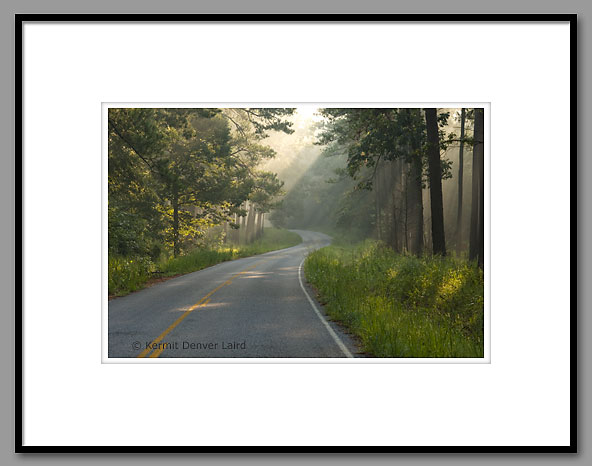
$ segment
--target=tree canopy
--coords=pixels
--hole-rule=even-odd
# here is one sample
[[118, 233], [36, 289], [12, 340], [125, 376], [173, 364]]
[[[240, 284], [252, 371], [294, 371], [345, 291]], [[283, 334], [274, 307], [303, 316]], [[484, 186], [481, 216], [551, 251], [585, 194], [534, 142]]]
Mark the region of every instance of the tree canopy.
[[115, 254], [128, 255], [132, 254], [157, 256], [167, 249], [177, 255], [184, 249], [197, 245], [210, 227], [231, 221], [236, 213], [243, 213], [241, 205], [252, 198], [264, 209], [269, 209], [273, 198], [281, 193], [281, 183], [275, 174], [263, 171], [258, 167], [262, 161], [274, 157], [276, 153], [262, 142], [270, 131], [291, 132], [291, 122], [284, 118], [292, 114], [293, 109], [253, 108], [238, 109], [190, 108], [110, 108], [108, 116], [109, 136], [109, 251]]

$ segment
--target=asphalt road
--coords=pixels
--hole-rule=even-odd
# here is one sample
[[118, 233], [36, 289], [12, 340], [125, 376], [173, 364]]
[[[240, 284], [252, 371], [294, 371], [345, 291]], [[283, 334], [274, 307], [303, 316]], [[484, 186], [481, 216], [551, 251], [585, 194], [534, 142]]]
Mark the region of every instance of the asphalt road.
[[316, 232], [293, 230], [303, 238], [302, 244], [290, 248], [224, 263], [172, 279], [120, 298], [112, 299], [108, 305], [108, 358], [341, 358], [352, 357], [356, 352], [354, 342], [334, 324], [327, 321], [311, 290], [305, 283], [301, 263], [308, 252], [330, 244], [330, 237]]

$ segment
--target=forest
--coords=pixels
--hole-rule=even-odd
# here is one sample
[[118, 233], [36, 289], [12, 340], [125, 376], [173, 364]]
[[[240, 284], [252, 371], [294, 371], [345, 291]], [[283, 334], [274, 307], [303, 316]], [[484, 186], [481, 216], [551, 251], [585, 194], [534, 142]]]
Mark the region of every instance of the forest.
[[322, 108], [315, 126], [314, 143], [321, 148], [321, 153], [288, 193], [280, 206], [273, 211], [270, 219], [278, 226], [324, 231], [334, 237], [333, 245], [311, 253], [305, 263], [306, 277], [318, 290], [318, 298], [331, 318], [342, 323], [359, 338], [366, 353], [379, 357], [484, 357], [484, 231], [485, 215], [484, 108]]
[[396, 252], [421, 256], [424, 252], [441, 256], [452, 255], [476, 261], [482, 269], [484, 257], [483, 109], [340, 109], [319, 109], [323, 118], [316, 126], [316, 143], [324, 148], [322, 154], [286, 195], [280, 207], [273, 211], [271, 219], [276, 225], [292, 228], [320, 228], [330, 232], [342, 232], [352, 239], [374, 238], [385, 243]]
[[[278, 131], [290, 135], [292, 123], [286, 119], [295, 110], [266, 108], [198, 109], [176, 108], [110, 108], [108, 114], [108, 224], [109, 294], [125, 293], [142, 287], [151, 277], [183, 273], [237, 257], [264, 252], [277, 246], [287, 246], [299, 241], [297, 235], [286, 232], [269, 232], [263, 244], [264, 218], [282, 193], [283, 184], [274, 173], [261, 169], [262, 162], [275, 156], [275, 151], [263, 143], [269, 131]], [[226, 243], [233, 247], [221, 248]]]
[[110, 296], [123, 295], [160, 280], [201, 269], [222, 262], [298, 245], [302, 237], [290, 230], [318, 231], [333, 237], [332, 245], [308, 252], [303, 269], [329, 319], [339, 323], [357, 339], [361, 354], [378, 357], [484, 357], [484, 249], [485, 205], [484, 108], [320, 108], [305, 106], [296, 108], [110, 108], [108, 114], [108, 238]]

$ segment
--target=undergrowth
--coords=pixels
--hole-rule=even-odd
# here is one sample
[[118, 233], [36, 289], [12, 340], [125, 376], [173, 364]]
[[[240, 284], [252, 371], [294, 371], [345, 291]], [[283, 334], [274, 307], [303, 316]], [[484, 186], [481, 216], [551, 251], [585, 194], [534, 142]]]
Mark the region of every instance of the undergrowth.
[[474, 264], [454, 258], [430, 257], [417, 257], [398, 254], [377, 241], [367, 241], [353, 246], [330, 246], [311, 253], [305, 262], [304, 269], [307, 278], [317, 289], [330, 317], [345, 324], [360, 340], [365, 352], [378, 357], [414, 358], [461, 357], [482, 358], [484, 353], [483, 337], [484, 329], [484, 285], [483, 272]]
[[193, 272], [226, 261], [260, 254], [271, 251], [290, 247], [299, 244], [302, 240], [300, 236], [287, 230], [271, 228], [265, 228], [261, 238], [248, 245], [232, 245], [219, 247], [215, 249], [197, 249], [187, 254], [173, 258], [165, 258], [155, 263], [147, 258], [141, 258], [109, 257], [108, 264], [108, 291], [110, 296], [121, 296], [142, 288], [152, 277], [168, 277]]

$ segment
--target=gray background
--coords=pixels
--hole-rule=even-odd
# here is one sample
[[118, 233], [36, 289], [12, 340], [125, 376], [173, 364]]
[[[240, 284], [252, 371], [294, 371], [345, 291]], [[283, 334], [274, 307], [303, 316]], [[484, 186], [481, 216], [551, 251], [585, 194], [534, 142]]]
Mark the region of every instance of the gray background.
[[14, 455], [14, 312], [15, 280], [14, 221], [15, 217], [14, 132], [14, 13], [21, 13], [241, 13], [333, 13], [337, 12], [364, 13], [578, 13], [579, 107], [578, 216], [578, 285], [586, 284], [590, 279], [591, 254], [589, 245], [579, 239], [592, 236], [592, 216], [590, 207], [591, 187], [583, 182], [592, 178], [592, 163], [584, 154], [590, 154], [590, 96], [586, 85], [591, 80], [590, 37], [588, 30], [592, 7], [590, 0], [499, 0], [478, 3], [474, 0], [418, 0], [393, 2], [386, 0], [294, 0], [290, 2], [275, 0], [218, 0], [206, 1], [186, 0], [105, 0], [94, 2], [76, 0], [28, 1], [3, 0], [1, 4], [0, 44], [4, 66], [0, 67], [1, 90], [0, 111], [0, 140], [2, 144], [2, 165], [0, 169], [0, 196], [4, 218], [0, 251], [0, 294], [3, 303], [0, 323], [1, 359], [5, 382], [1, 386], [0, 407], [0, 464], [7, 465], [20, 463], [77, 464], [83, 461], [95, 464], [158, 464], [164, 461], [170, 464], [189, 464], [197, 461], [203, 464], [274, 464], [280, 461], [286, 464], [385, 464], [396, 461], [400, 464], [434, 463], [443, 464], [471, 464], [477, 461], [490, 464], [549, 464], [577, 463], [591, 464], [590, 441], [591, 408], [585, 394], [592, 392], [590, 360], [590, 342], [584, 336], [592, 334], [591, 319], [586, 312], [592, 301], [592, 287], [578, 286], [579, 330], [579, 442], [580, 455], [307, 455], [92, 455]]

